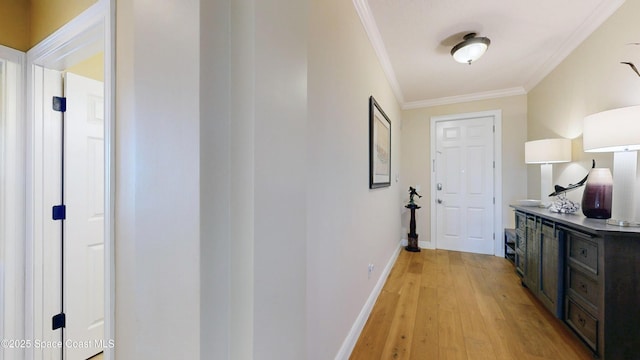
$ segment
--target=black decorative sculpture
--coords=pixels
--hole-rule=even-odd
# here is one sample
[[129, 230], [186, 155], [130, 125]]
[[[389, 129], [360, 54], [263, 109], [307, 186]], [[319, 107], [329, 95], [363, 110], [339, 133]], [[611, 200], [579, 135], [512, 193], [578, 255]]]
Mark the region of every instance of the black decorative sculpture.
[[410, 228], [410, 232], [408, 234], [408, 244], [404, 249], [411, 252], [419, 252], [421, 251], [418, 245], [418, 234], [416, 233], [416, 229], [415, 210], [421, 208], [419, 205], [415, 204], [414, 200], [414, 196], [423, 197], [418, 194], [415, 188], [411, 187], [409, 189], [410, 198], [409, 202], [405, 207], [411, 210]]
[[419, 198], [423, 197], [417, 193], [416, 189], [410, 186], [409, 189], [410, 199], [409, 204], [414, 204], [414, 196], [418, 196]]
[[[584, 184], [587, 180], [588, 176], [588, 173], [584, 178], [577, 183], [575, 184], [570, 184], [566, 187], [563, 187], [559, 185], [555, 185], [554, 188], [554, 192], [548, 195], [549, 197], [554, 196], [556, 196], [560, 194], [565, 193], [570, 190], [572, 190], [584, 185]], [[593, 158], [592, 160], [592, 169], [595, 168], [596, 164], [595, 160]]]
[[[556, 196], [556, 200], [553, 202], [549, 208], [549, 212], [560, 213], [574, 213], [581, 207], [576, 203], [570, 200], [566, 196], [566, 192], [575, 189], [584, 185], [590, 175], [588, 173], [583, 179], [578, 182], [574, 184], [570, 184], [566, 187], [555, 185], [554, 188], [555, 191], [549, 195], [549, 197]], [[594, 169], [596, 164], [592, 158], [592, 169]]]

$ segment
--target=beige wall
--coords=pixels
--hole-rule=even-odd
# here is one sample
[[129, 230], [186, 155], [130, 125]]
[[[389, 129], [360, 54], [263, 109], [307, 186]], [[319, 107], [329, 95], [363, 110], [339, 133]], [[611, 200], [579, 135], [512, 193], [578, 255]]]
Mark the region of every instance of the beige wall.
[[34, 46], [95, 3], [98, 0], [5, 0], [0, 2], [0, 44], [25, 52]]
[[66, 69], [66, 71], [89, 78], [103, 82], [104, 82], [104, 54], [105, 53], [101, 52], [85, 60]]
[[[379, 63], [352, 2], [341, 0], [311, 0], [310, 6], [308, 65], [308, 110], [307, 169], [291, 169], [291, 171], [307, 171], [307, 318], [307, 360], [334, 359], [401, 239], [400, 213], [402, 209], [401, 188], [395, 180], [401, 169], [402, 116], [401, 111]], [[370, 94], [374, 96], [392, 122], [392, 183], [390, 187], [368, 190], [369, 165], [368, 142], [368, 101]], [[367, 268], [369, 263], [374, 264], [375, 270], [369, 279]]]
[[29, 27], [29, 0], [4, 0], [0, 2], [0, 44], [9, 47], [22, 51], [26, 51], [30, 48]]
[[29, 48], [34, 46], [65, 24], [81, 13], [92, 5], [98, 0], [30, 0], [30, 21]]
[[[612, 154], [585, 154], [582, 150], [582, 121], [586, 115], [615, 108], [640, 104], [640, 77], [634, 74], [628, 66], [620, 64], [621, 61], [631, 61], [640, 66], [640, 47], [625, 44], [640, 41], [639, 1], [626, 1], [619, 10], [615, 13], [574, 51], [551, 73], [528, 94], [528, 141], [554, 137], [563, 137], [572, 139], [573, 155], [573, 163], [554, 165], [554, 184], [565, 185], [576, 182], [587, 173], [592, 158], [596, 159], [598, 167], [612, 167]], [[539, 198], [539, 166], [529, 166], [528, 177], [529, 181], [528, 192], [530, 198]], [[575, 201], [580, 201], [582, 194], [582, 188], [569, 193], [569, 198]]]
[[[420, 236], [420, 241], [430, 241], [430, 194], [431, 155], [430, 150], [430, 117], [435, 116], [494, 110], [502, 110], [502, 219], [504, 227], [512, 227], [514, 222], [513, 217], [507, 205], [515, 200], [522, 199], [526, 194], [526, 186], [524, 156], [524, 144], [526, 137], [526, 126], [527, 100], [526, 95], [502, 98], [403, 111], [402, 136], [402, 153], [401, 184], [402, 189], [406, 189], [410, 186], [420, 185], [423, 197], [419, 202], [425, 205], [418, 211], [417, 232]], [[408, 227], [409, 220], [408, 213], [403, 216], [403, 227]]]

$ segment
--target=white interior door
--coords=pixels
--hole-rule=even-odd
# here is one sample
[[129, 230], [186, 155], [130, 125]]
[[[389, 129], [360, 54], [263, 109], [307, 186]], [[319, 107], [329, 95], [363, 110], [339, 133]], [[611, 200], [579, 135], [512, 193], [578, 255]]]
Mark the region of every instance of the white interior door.
[[494, 254], [494, 117], [479, 117], [461, 120], [442, 121], [436, 122], [436, 159], [435, 163], [436, 195], [436, 247], [443, 249], [488, 254]]
[[[36, 121], [34, 131], [36, 140], [33, 151], [43, 155], [35, 166], [42, 169], [42, 182], [36, 183], [33, 196], [36, 202], [41, 202], [41, 213], [37, 215], [42, 217], [42, 229], [36, 227], [34, 237], [43, 240], [35, 249], [34, 272], [39, 275], [34, 278], [35, 288], [43, 290], [34, 299], [34, 316], [38, 325], [35, 330], [34, 339], [50, 342], [57, 342], [62, 341], [62, 329], [52, 330], [52, 317], [62, 311], [61, 258], [62, 254], [61, 241], [61, 226], [59, 220], [52, 220], [51, 207], [62, 204], [61, 193], [61, 180], [62, 114], [52, 109], [52, 96], [63, 96], [63, 84], [61, 72], [43, 68], [38, 66], [35, 70], [37, 81], [42, 81], [42, 85], [37, 88], [42, 91], [35, 94], [34, 108]], [[38, 348], [34, 348], [35, 359], [54, 360], [61, 358], [61, 349], [53, 346], [45, 346]]]
[[65, 200], [67, 211], [65, 227], [64, 296], [65, 302], [66, 326], [64, 338], [68, 346], [64, 347], [66, 360], [86, 359], [102, 351], [104, 333], [104, 163], [104, 86], [101, 82], [70, 73], [65, 74], [65, 96], [67, 100], [67, 110], [65, 119]]

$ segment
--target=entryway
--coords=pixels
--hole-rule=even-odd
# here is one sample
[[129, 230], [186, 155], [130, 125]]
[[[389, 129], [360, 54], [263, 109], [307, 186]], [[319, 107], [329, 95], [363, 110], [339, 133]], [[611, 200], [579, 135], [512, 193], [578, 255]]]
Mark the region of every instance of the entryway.
[[432, 168], [432, 209], [431, 213], [432, 235], [436, 248], [441, 249], [487, 254], [495, 254], [498, 248], [497, 243], [501, 229], [499, 209], [500, 199], [500, 188], [497, 184], [500, 177], [500, 112], [486, 112], [434, 117], [431, 120]]

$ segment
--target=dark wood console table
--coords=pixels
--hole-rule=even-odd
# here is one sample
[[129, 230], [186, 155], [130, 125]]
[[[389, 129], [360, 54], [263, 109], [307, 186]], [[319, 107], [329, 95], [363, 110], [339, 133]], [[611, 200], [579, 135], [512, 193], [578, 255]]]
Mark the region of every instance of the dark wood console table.
[[626, 228], [607, 225], [605, 220], [589, 219], [580, 214], [554, 214], [543, 208], [512, 206], [515, 210], [516, 230], [516, 269], [522, 278], [522, 283], [557, 317], [570, 327], [599, 358], [608, 360], [625, 359], [640, 359], [640, 228]]

